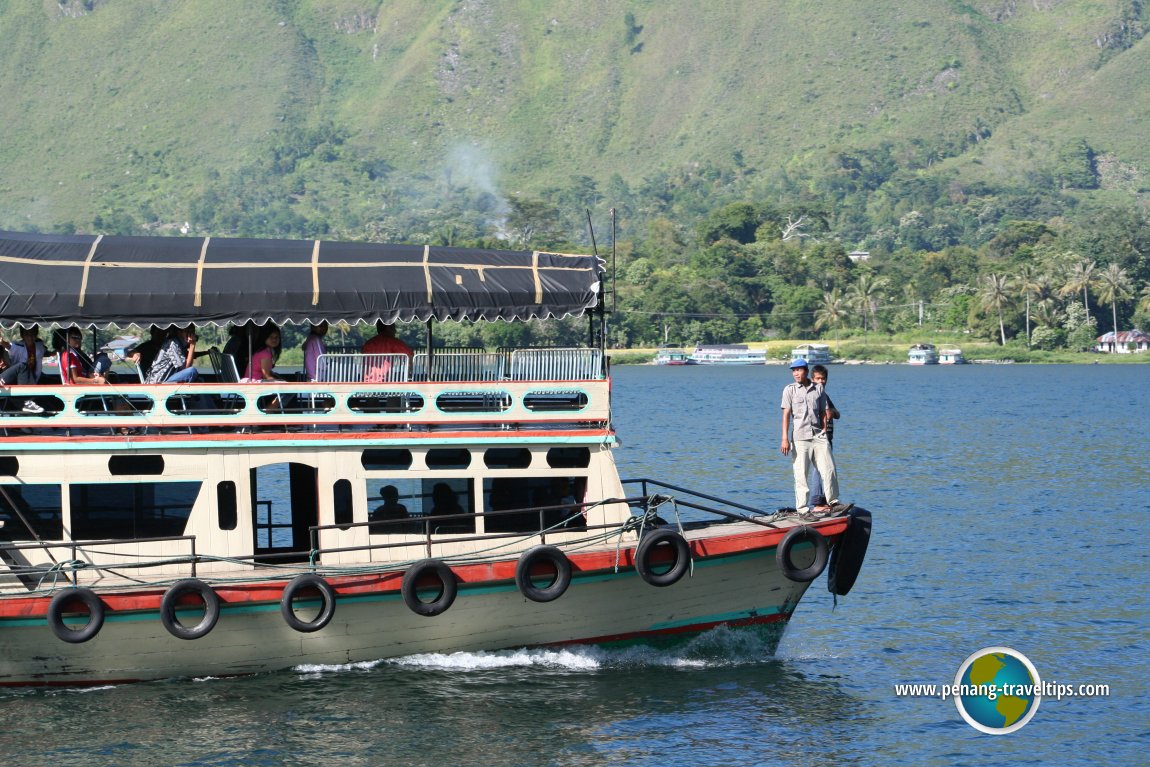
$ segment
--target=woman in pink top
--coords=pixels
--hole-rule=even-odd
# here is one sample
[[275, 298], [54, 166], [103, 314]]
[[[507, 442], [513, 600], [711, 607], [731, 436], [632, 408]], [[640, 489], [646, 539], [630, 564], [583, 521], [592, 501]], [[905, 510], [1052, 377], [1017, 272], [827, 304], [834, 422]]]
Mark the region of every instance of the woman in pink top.
[[278, 359], [280, 351], [280, 330], [273, 325], [267, 328], [264, 333], [263, 344], [252, 356], [246, 371], [245, 377], [252, 381], [278, 381], [282, 380], [275, 375], [273, 370], [275, 363]]

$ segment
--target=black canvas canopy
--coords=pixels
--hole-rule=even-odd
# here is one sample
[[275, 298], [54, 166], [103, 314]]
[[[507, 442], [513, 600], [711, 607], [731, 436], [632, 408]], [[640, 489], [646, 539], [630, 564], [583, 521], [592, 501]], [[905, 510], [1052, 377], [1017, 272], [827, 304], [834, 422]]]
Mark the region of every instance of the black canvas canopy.
[[35, 323], [75, 323], [85, 325], [272, 322], [283, 323], [435, 320], [519, 320], [580, 315], [597, 305], [602, 263], [596, 256], [553, 253], [340, 242], [257, 239], [27, 234], [0, 231], [0, 324]]

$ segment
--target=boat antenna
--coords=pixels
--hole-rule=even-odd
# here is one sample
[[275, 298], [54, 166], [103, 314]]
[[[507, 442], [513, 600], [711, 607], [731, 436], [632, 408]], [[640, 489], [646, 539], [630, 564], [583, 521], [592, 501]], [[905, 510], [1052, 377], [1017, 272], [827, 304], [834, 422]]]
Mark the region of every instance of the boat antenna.
[[[601, 351], [605, 352], [606, 340], [606, 314], [605, 299], [606, 293], [605, 280], [600, 278], [599, 289], [599, 302], [598, 311], [591, 315], [589, 330], [589, 345], [599, 347]], [[599, 257], [595, 235], [590, 209], [585, 209], [594, 256]], [[598, 334], [595, 329], [595, 314], [598, 315], [599, 323]], [[597, 334], [599, 343], [595, 343]]]

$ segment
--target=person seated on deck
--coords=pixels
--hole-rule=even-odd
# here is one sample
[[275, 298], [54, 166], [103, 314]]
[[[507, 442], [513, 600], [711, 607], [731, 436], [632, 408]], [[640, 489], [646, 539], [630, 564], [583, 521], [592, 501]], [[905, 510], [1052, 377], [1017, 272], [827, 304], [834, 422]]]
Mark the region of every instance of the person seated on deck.
[[[194, 326], [189, 325], [183, 328], [173, 328], [161, 346], [145, 379], [145, 384], [166, 384], [195, 383], [201, 381], [201, 377], [194, 363], [195, 358], [207, 354], [208, 351], [196, 352], [195, 347], [198, 339]], [[208, 395], [198, 394], [193, 397], [196, 410], [214, 410], [214, 403]]]
[[198, 339], [194, 326], [189, 325], [183, 328], [173, 328], [161, 345], [152, 364], [148, 369], [145, 380], [146, 384], [200, 382], [200, 375], [194, 364], [194, 358], [208, 354], [208, 350], [197, 352], [195, 348]]
[[[38, 336], [38, 325], [20, 326], [20, 342], [9, 345], [7, 341], [2, 342], [5, 358], [0, 375], [0, 389], [13, 384], [24, 385], [34, 385], [39, 383], [43, 367], [43, 357], [45, 353], [45, 346]], [[44, 408], [32, 399], [25, 399], [21, 411], [31, 414], [40, 414], [44, 412]]]
[[223, 349], [223, 354], [231, 356], [235, 363], [237, 371], [242, 371], [247, 368], [255, 340], [256, 326], [254, 322], [249, 321], [241, 325], [231, 325], [229, 329], [229, 337]]
[[406, 354], [410, 360], [413, 356], [413, 351], [409, 345], [397, 337], [394, 324], [387, 324], [379, 320], [376, 324], [377, 335], [365, 343], [362, 349], [363, 354]]
[[145, 376], [151, 368], [160, 349], [167, 336], [167, 330], [157, 325], [151, 325], [149, 329], [149, 338], [129, 348], [125, 353], [124, 358], [136, 364]]
[[61, 385], [108, 384], [108, 371], [111, 366], [111, 361], [105, 353], [98, 354], [94, 360], [90, 360], [81, 350], [83, 337], [80, 328], [74, 326], [64, 331], [58, 331], [56, 335], [56, 350], [58, 354]]
[[304, 358], [304, 369], [307, 381], [314, 382], [318, 380], [318, 365], [319, 357], [326, 353], [326, 345], [324, 339], [328, 332], [329, 327], [327, 322], [322, 322], [311, 325], [311, 331], [305, 340], [302, 347]]
[[271, 382], [285, 380], [275, 375], [274, 366], [279, 357], [281, 337], [279, 328], [272, 324], [268, 324], [262, 331], [257, 348], [253, 354], [245, 372], [245, 379], [254, 382]]

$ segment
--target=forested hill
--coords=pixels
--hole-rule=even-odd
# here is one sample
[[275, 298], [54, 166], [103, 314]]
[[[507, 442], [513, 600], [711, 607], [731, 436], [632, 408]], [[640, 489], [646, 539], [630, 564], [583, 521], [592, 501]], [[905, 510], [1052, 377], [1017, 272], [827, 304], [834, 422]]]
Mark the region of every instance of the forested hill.
[[[622, 255], [640, 293], [656, 289], [661, 269], [679, 258], [695, 280], [724, 261], [696, 255], [698, 226], [734, 202], [753, 206], [739, 227], [763, 228], [759, 235], [719, 236], [743, 244], [776, 239], [788, 220], [803, 222], [790, 241], [872, 250], [879, 270], [883, 253], [984, 249], [1018, 220], [1037, 222], [1014, 245], [1067, 235], [1079, 222], [1137, 218], [1150, 164], [1150, 55], [1144, 38], [1150, 17], [1141, 0], [877, 0], [821, 4], [794, 0], [244, 0], [0, 0], [0, 227], [26, 230], [238, 234], [459, 242], [500, 235], [537, 244], [586, 244], [584, 211], [615, 207], [634, 251]], [[797, 328], [813, 328], [812, 296], [787, 298], [763, 284], [715, 314], [794, 316]], [[841, 285], [795, 273], [818, 298]], [[737, 330], [699, 327], [692, 331], [701, 340]], [[1074, 243], [1079, 256], [1107, 262], [1109, 258]]]

